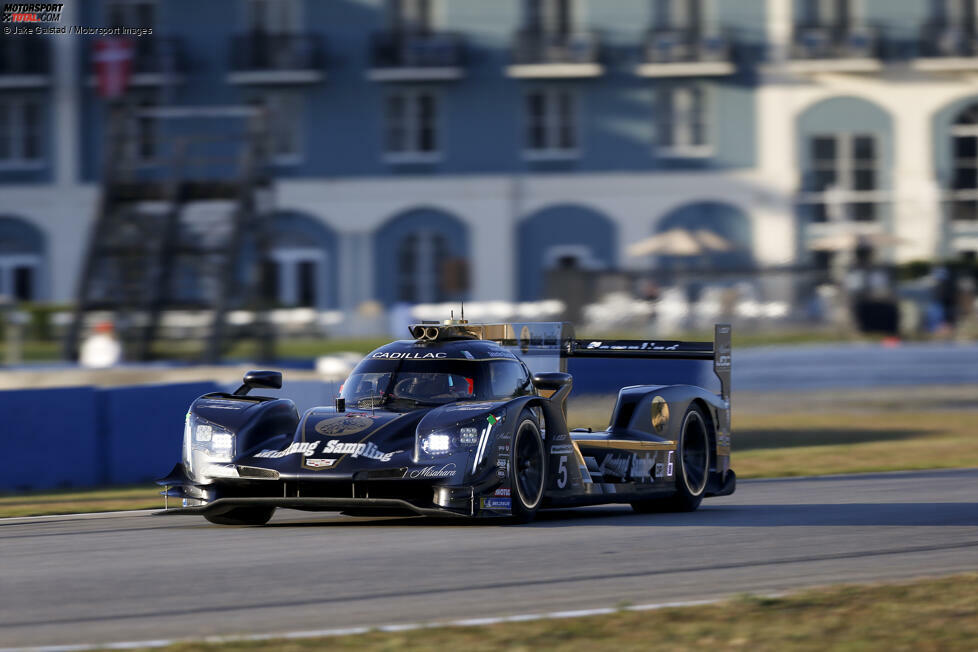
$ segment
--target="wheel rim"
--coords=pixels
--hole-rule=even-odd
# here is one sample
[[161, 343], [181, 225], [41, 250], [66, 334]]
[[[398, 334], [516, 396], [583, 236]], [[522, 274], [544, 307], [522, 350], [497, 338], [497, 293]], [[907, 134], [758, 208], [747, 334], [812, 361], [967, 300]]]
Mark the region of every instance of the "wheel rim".
[[512, 470], [517, 491], [522, 504], [528, 509], [533, 509], [542, 497], [544, 453], [542, 443], [532, 422], [527, 421], [522, 424], [518, 432], [515, 445], [514, 466]]
[[698, 412], [690, 412], [687, 416], [683, 427], [682, 444], [682, 472], [687, 491], [693, 496], [697, 496], [704, 491], [707, 479], [707, 466], [709, 455], [709, 447], [706, 427]]

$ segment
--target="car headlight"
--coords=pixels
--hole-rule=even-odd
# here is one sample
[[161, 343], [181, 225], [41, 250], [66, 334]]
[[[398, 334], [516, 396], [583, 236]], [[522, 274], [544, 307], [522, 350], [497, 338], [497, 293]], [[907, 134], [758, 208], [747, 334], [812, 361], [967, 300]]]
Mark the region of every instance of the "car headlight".
[[186, 460], [189, 464], [189, 472], [208, 477], [237, 477], [237, 470], [228, 464], [233, 460], [235, 453], [235, 439], [232, 432], [223, 427], [205, 420], [191, 413], [187, 415], [185, 426], [184, 438], [186, 453]]
[[433, 457], [463, 451], [470, 451], [474, 449], [481, 452], [485, 446], [485, 440], [495, 424], [503, 418], [489, 415], [488, 418], [484, 416], [465, 424], [451, 428], [438, 429], [420, 436], [418, 440], [418, 453]]

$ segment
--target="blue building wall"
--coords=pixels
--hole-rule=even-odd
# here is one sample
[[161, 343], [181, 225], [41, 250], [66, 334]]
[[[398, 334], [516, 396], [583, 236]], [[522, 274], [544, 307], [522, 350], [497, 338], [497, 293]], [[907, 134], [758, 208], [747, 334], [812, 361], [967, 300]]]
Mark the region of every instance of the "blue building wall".
[[[651, 26], [650, 3], [640, 0], [588, 4], [583, 26], [600, 31], [605, 47], [605, 75], [594, 79], [560, 80], [520, 80], [506, 76], [512, 40], [522, 21], [521, 4], [515, 1], [487, 3], [476, 0], [454, 0], [444, 3], [444, 29], [464, 34], [468, 56], [463, 80], [421, 83], [382, 83], [369, 80], [369, 35], [384, 28], [385, 17], [381, 0], [335, 0], [304, 3], [304, 30], [323, 36], [326, 51], [325, 82], [290, 86], [275, 85], [273, 90], [294, 92], [303, 98], [301, 163], [276, 166], [280, 177], [343, 177], [432, 174], [486, 174], [559, 171], [633, 171], [686, 168], [740, 168], [755, 163], [751, 68], [728, 79], [709, 81], [717, 117], [715, 156], [692, 160], [656, 158], [652, 145], [652, 90], [657, 82], [634, 74], [646, 30]], [[227, 80], [231, 38], [240, 23], [241, 4], [225, 0], [200, 3], [184, 0], [171, 0], [159, 4], [158, 35], [179, 37], [188, 69], [184, 83], [174, 87], [165, 101], [184, 105], [244, 103], [272, 86], [230, 84]], [[439, 94], [441, 160], [427, 164], [394, 164], [383, 161], [383, 100], [391, 91], [409, 86], [431, 89]], [[529, 163], [522, 157], [524, 96], [529, 89], [549, 85], [570, 86], [579, 93], [580, 158], [558, 163]], [[105, 108], [95, 89], [87, 84], [83, 91], [82, 174], [85, 181], [97, 181]], [[762, 0], [724, 0], [717, 20], [734, 24], [733, 33], [749, 27]], [[103, 21], [101, 3], [88, 1], [82, 13], [93, 24]], [[89, 42], [83, 49], [86, 79], [90, 71]]]

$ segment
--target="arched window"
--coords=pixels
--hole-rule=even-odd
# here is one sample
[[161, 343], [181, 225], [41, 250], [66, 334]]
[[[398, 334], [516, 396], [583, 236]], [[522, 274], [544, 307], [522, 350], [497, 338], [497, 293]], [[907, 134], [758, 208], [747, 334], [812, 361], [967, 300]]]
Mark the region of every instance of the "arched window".
[[951, 202], [951, 216], [953, 220], [978, 220], [978, 102], [968, 107], [959, 114], [951, 128], [952, 169], [951, 186], [952, 197]]
[[18, 301], [32, 301], [40, 298], [41, 290], [40, 278], [44, 261], [44, 237], [40, 230], [25, 220], [13, 217], [0, 217], [0, 296], [5, 296]]
[[434, 209], [418, 208], [398, 215], [381, 226], [374, 235], [376, 297], [384, 303], [421, 303], [455, 301], [466, 298], [468, 287], [468, 227], [456, 217]]
[[547, 282], [553, 271], [584, 270], [596, 270], [614, 267], [616, 260], [616, 225], [606, 216], [585, 206], [559, 205], [542, 209], [519, 223], [516, 238], [519, 254], [516, 294], [523, 301], [536, 300], [552, 294]]
[[398, 263], [398, 279], [397, 298], [399, 302], [415, 303], [439, 302], [447, 300], [448, 283], [442, 281], [449, 276], [450, 256], [445, 235], [432, 231], [422, 230], [414, 232], [403, 238], [398, 247], [397, 259]]

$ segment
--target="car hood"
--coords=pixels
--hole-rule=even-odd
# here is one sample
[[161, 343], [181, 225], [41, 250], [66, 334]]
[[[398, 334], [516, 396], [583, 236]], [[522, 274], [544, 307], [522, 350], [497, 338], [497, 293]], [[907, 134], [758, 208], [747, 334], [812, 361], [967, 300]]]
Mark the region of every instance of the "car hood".
[[476, 403], [455, 403], [433, 408], [426, 408], [405, 412], [377, 410], [337, 412], [334, 408], [314, 408], [306, 412], [293, 435], [282, 435], [268, 440], [237, 458], [236, 465], [277, 470], [284, 477], [295, 475], [338, 476], [348, 477], [359, 471], [401, 471], [405, 478], [411, 468], [442, 462], [464, 462], [468, 453], [440, 457], [436, 460], [418, 460], [414, 458], [416, 433], [452, 427], [484, 416], [501, 406], [502, 402], [480, 402]]

